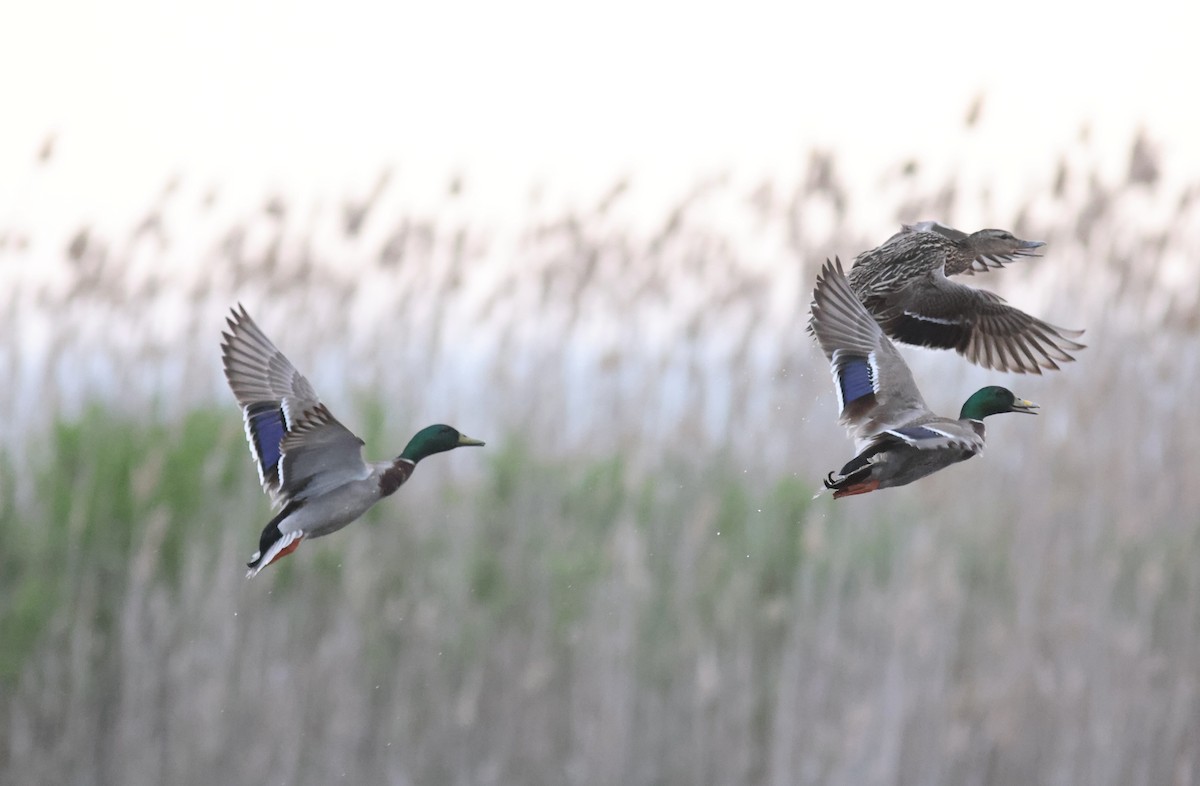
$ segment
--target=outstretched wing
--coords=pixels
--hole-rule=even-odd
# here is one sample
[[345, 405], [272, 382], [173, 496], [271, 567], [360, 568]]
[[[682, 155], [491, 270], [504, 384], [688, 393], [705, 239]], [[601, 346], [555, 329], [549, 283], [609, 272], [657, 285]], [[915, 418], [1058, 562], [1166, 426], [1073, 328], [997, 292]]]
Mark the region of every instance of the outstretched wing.
[[1059, 369], [1058, 363], [1074, 360], [1068, 352], [1083, 349], [1084, 345], [1075, 341], [1083, 332], [1056, 327], [1007, 304], [998, 295], [951, 282], [939, 271], [914, 279], [909, 285], [880, 300], [876, 313], [886, 333], [897, 341], [923, 346], [956, 350], [970, 361], [984, 367], [1004, 371], [1041, 374], [1043, 369]]
[[876, 321], [854, 294], [841, 266], [840, 260], [826, 262], [818, 276], [812, 308], [811, 328], [830, 363], [840, 407], [840, 422], [847, 427], [860, 446], [881, 433], [931, 415], [905, 362]]
[[322, 403], [302, 414], [295, 425], [282, 440], [281, 449], [282, 456], [278, 472], [281, 495], [290, 500], [303, 500], [319, 496], [348, 482], [366, 478], [370, 471], [362, 456], [363, 441], [351, 432], [336, 419]]
[[[309, 382], [272, 343], [239, 304], [228, 319], [228, 332], [223, 332], [222, 357], [227, 382], [242, 408], [247, 439], [263, 488], [278, 506], [306, 487], [311, 487], [315, 472], [318, 445], [325, 445], [327, 466], [355, 473], [366, 467], [361, 455], [361, 441], [328, 413]], [[291, 474], [298, 481], [283, 483], [283, 468], [292, 461], [293, 452], [300, 467]], [[352, 442], [356, 457], [352, 463], [348, 447]]]

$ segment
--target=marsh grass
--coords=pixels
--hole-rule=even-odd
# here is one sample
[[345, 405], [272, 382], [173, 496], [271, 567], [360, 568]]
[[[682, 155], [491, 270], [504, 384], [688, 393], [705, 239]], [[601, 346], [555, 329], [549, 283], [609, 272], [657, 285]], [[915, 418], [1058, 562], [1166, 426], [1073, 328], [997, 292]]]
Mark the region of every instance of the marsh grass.
[[[979, 282], [1059, 324], [1087, 326], [1089, 348], [1059, 374], [1005, 381], [1044, 406], [1042, 417], [990, 420], [987, 454], [911, 487], [836, 503], [812, 497], [822, 475], [850, 457], [851, 446], [835, 423], [827, 370], [801, 327], [813, 271], [826, 254], [850, 255], [889, 234], [895, 222], [934, 215], [952, 223], [987, 200], [958, 183], [924, 183], [906, 166], [875, 200], [841, 183], [833, 154], [820, 153], [798, 184], [703, 182], [657, 220], [629, 213], [630, 183], [620, 183], [594, 205], [563, 212], [531, 202], [527, 227], [509, 235], [471, 222], [470, 182], [457, 177], [437, 207], [397, 211], [387, 176], [342, 209], [311, 210], [275, 195], [251, 214], [223, 212], [218, 197], [188, 203], [186, 183], [169, 189], [125, 238], [84, 227], [44, 260], [57, 274], [16, 267], [0, 361], [9, 372], [0, 485], [0, 783], [37, 783], [886, 784], [1186, 784], [1200, 782], [1200, 485], [1200, 423], [1186, 404], [1200, 380], [1196, 309], [1197, 190], [1168, 191], [1132, 164], [1129, 182], [1106, 182], [1069, 159], [1013, 216], [988, 221], [1049, 242], [1046, 258]], [[240, 421], [218, 370], [217, 331], [228, 306], [239, 298], [379, 458], [426, 422], [449, 421], [490, 444], [425, 461], [409, 485], [344, 534], [313, 542], [251, 583], [240, 566], [270, 514], [246, 454]], [[943, 354], [906, 352], [932, 406], [948, 411], [991, 376]], [[27, 247], [0, 249], [15, 262]]]

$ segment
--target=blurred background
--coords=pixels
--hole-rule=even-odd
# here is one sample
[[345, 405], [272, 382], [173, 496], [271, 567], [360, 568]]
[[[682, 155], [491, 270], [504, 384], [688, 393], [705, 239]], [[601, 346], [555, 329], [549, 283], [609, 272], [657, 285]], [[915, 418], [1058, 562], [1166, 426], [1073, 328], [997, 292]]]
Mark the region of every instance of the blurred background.
[[[1194, 105], [1196, 11], [1154, 0], [1119, 18], [1076, 4], [1017, 3], [987, 14], [950, 3], [826, 8], [619, 2], [571, 7], [545, 2], [308, 6], [259, 0], [177, 4], [16, 3], [0, 11], [0, 768], [0, 784], [1113, 784], [1200, 784], [1200, 444], [1197, 256], [1200, 250], [1200, 115]], [[932, 408], [950, 414], [981, 384], [1000, 383], [1043, 405], [1041, 417], [992, 419], [986, 455], [908, 487], [840, 501], [813, 498], [825, 473], [851, 458], [824, 360], [802, 328], [816, 271], [827, 255], [848, 259], [922, 218], [1047, 241], [1045, 255], [972, 280], [1054, 324], [1087, 330], [1078, 361], [1039, 378], [983, 372], [950, 353], [904, 350]], [[395, 455], [418, 427], [448, 421], [489, 446], [430, 458], [401, 492], [341, 534], [311, 543], [249, 583], [243, 566], [269, 516], [218, 357], [225, 315], [240, 301], [379, 460]]]

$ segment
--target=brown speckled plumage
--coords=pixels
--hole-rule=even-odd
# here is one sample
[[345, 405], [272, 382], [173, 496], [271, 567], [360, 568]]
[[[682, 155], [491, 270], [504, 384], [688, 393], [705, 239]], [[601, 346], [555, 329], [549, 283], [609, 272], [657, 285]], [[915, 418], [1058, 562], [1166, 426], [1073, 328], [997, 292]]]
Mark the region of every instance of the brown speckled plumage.
[[823, 484], [839, 498], [907, 484], [981, 453], [985, 440], [984, 417], [1005, 412], [1033, 413], [1037, 405], [1019, 398], [1005, 388], [990, 386], [979, 390], [965, 402], [957, 419], [935, 415], [926, 405], [907, 364], [850, 287], [839, 262], [827, 262], [816, 280], [810, 326], [832, 370], [840, 412], [839, 419], [854, 439], [857, 455], [838, 471], [829, 473]]
[[1039, 374], [1074, 359], [1069, 352], [1085, 348], [1075, 340], [1083, 332], [1054, 326], [1006, 304], [1003, 299], [993, 293], [953, 283], [946, 276], [988, 271], [1025, 256], [1035, 256], [1043, 242], [1022, 240], [1003, 230], [985, 229], [969, 235], [931, 221], [909, 226], [878, 247], [859, 255], [847, 276], [852, 289], [890, 337], [906, 343], [937, 348], [954, 349], [975, 364], [1001, 371]]

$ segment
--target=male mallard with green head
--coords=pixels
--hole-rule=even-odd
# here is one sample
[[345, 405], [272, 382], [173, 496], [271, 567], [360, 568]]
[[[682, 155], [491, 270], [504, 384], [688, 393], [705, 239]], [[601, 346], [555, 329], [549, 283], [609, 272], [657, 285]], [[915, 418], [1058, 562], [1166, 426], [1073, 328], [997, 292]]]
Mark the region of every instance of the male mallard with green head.
[[1021, 257], [1034, 256], [1044, 242], [1022, 240], [1003, 230], [986, 229], [970, 234], [930, 221], [909, 225], [878, 247], [858, 255], [848, 275], [852, 289], [890, 337], [904, 343], [955, 350], [975, 364], [1002, 371], [1041, 373], [1043, 369], [1059, 369], [1058, 363], [1074, 360], [1069, 353], [1085, 347], [1074, 340], [1083, 332], [1056, 327], [1008, 305], [996, 294], [952, 283], [946, 276], [988, 271]]
[[926, 405], [907, 365], [877, 322], [857, 298], [838, 261], [827, 261], [817, 279], [810, 325], [831, 366], [840, 409], [840, 421], [855, 439], [857, 455], [837, 473], [830, 472], [823, 484], [838, 498], [907, 484], [982, 452], [985, 439], [984, 417], [1012, 411], [1034, 414], [1035, 404], [1018, 398], [1009, 390], [994, 385], [980, 389], [964, 403], [958, 419], [936, 416]]
[[262, 531], [258, 550], [250, 557], [248, 578], [295, 550], [303, 539], [323, 537], [348, 525], [385, 497], [389, 496], [408, 480], [419, 461], [429, 456], [463, 446], [482, 446], [484, 442], [467, 437], [448, 425], [432, 425], [417, 432], [400, 455], [392, 461], [366, 462], [362, 454], [363, 441], [341, 424], [319, 400], [310, 383], [270, 341], [239, 304], [228, 320], [229, 332], [223, 333], [222, 356], [226, 378], [242, 409], [247, 440], [262, 485], [280, 511]]

